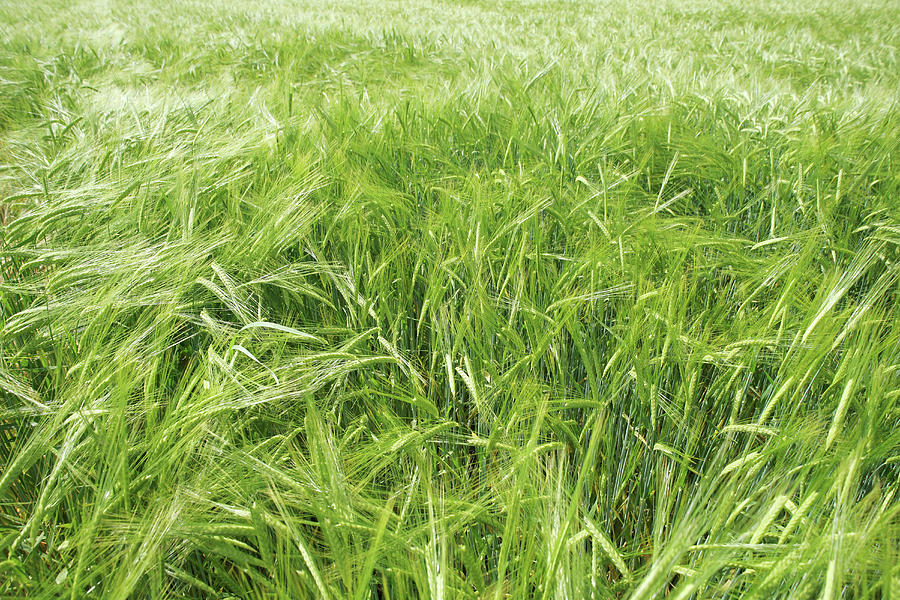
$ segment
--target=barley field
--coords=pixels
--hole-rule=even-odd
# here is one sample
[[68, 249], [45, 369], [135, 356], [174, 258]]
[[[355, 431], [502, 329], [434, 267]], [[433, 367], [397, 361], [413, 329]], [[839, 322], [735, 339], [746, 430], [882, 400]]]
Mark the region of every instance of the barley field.
[[900, 599], [900, 3], [896, 0], [469, 0], [184, 0], [0, 0], [0, 598], [415, 599]]

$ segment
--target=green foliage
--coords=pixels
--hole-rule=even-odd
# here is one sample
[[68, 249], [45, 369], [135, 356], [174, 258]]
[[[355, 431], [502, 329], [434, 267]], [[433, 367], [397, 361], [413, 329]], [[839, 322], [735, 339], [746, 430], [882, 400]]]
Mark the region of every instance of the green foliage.
[[769, 0], [745, 8], [730, 0], [671, 2], [354, 2], [19, 2], [0, 2], [0, 594], [18, 598], [731, 598], [900, 598], [900, 103], [900, 4], [820, 0], [805, 5]]

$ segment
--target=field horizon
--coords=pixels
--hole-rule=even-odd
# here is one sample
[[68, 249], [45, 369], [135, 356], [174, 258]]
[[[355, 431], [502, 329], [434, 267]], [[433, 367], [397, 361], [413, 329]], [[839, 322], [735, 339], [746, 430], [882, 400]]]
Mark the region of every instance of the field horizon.
[[74, 0], [0, 1], [0, 598], [434, 599], [900, 599], [900, 2], [768, 1], [398, 1]]

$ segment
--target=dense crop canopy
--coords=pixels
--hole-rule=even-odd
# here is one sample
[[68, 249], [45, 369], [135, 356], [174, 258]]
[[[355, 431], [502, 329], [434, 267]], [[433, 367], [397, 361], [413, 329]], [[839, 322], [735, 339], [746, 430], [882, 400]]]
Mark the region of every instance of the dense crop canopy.
[[686, 0], [609, 2], [189, 1], [0, 0], [0, 592], [15, 598], [621, 598], [884, 599], [900, 597], [900, 12], [898, 2]]

